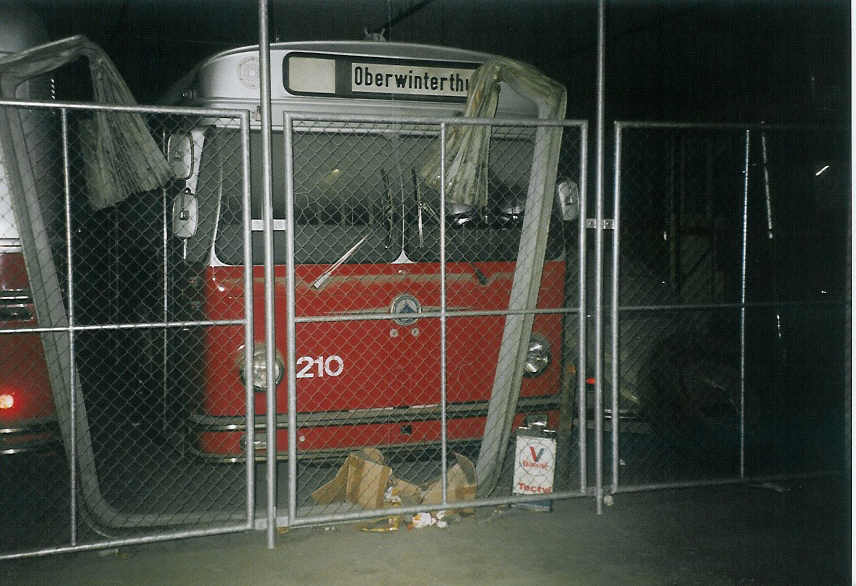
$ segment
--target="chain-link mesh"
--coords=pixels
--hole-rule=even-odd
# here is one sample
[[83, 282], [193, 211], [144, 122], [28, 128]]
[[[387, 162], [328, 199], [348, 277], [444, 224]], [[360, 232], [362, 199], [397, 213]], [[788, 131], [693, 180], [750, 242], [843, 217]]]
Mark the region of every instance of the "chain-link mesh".
[[[300, 120], [290, 134], [293, 155], [295, 271], [298, 492], [295, 497], [301, 518], [389, 507], [393, 503], [439, 503], [435, 482], [441, 475], [443, 450], [448, 455], [449, 477], [464, 476], [449, 485], [449, 501], [476, 498], [471, 466], [479, 455], [510, 299], [536, 145], [535, 126], [495, 126], [492, 132], [489, 169], [491, 199], [485, 210], [442, 200], [439, 192], [429, 187], [419, 171], [440, 141], [440, 126], [379, 121], [370, 123]], [[525, 375], [510, 425], [515, 429], [537, 420], [555, 432], [559, 427], [559, 411], [569, 415], [576, 385], [577, 217], [566, 223], [552, 195], [538, 304], [524, 309], [535, 312], [530, 377]], [[285, 135], [275, 131], [273, 144], [274, 176], [274, 260], [277, 265], [277, 321], [284, 324], [286, 292], [283, 287], [285, 252]], [[566, 125], [558, 176], [579, 186], [582, 135], [580, 125]], [[577, 484], [576, 446], [566, 425], [560, 442], [563, 478], [556, 478], [556, 488], [567, 490]], [[229, 243], [228, 205], [223, 204], [215, 246], [219, 259], [228, 264], [237, 252]], [[278, 453], [284, 457], [288, 446], [286, 399], [286, 379], [278, 387]], [[511, 494], [514, 465], [513, 443], [508, 446], [503, 475], [494, 495]], [[276, 331], [279, 360], [285, 356], [285, 327]], [[441, 317], [443, 301], [442, 253], [445, 257], [445, 331]], [[237, 451], [242, 436], [237, 432], [228, 446]], [[439, 221], [444, 214], [446, 240], [441, 242]], [[446, 370], [441, 370], [444, 347]], [[447, 422], [443, 441], [443, 414]]]
[[[619, 335], [620, 474], [622, 485], [663, 483], [745, 475], [815, 471], [841, 462], [843, 436], [844, 310], [845, 304], [847, 223], [841, 219], [849, 209], [842, 135], [834, 131], [753, 128], [747, 129], [634, 124], [621, 129]], [[741, 328], [741, 300], [747, 304]]]
[[[262, 271], [261, 139], [255, 131], [244, 146], [238, 118], [146, 114], [146, 122], [181, 176], [175, 182], [102, 211], [89, 207], [80, 130], [86, 109], [3, 107], [21, 118], [28, 171], [0, 177], [0, 220], [3, 269], [0, 404], [4, 492], [2, 552], [64, 544], [72, 526], [79, 541], [246, 522], [248, 468], [223, 463], [244, 461], [248, 448], [264, 457], [265, 368], [276, 368], [278, 456], [288, 454], [286, 328], [276, 327], [276, 364], [265, 365]], [[419, 173], [440, 142], [440, 125], [377, 120], [370, 123], [300, 120], [292, 131], [296, 283], [297, 521], [393, 506], [440, 503], [437, 482], [446, 459], [449, 502], [474, 499], [473, 469], [492, 430], [485, 427], [500, 370], [527, 369], [506, 420], [510, 433], [493, 497], [542, 488], [544, 465], [558, 470], [551, 490], [575, 490], [580, 481], [577, 430], [571, 431], [579, 377], [594, 370], [579, 366], [579, 213], [569, 199], [550, 200], [543, 250], [520, 245], [542, 145], [532, 124], [492, 126], [489, 166], [490, 203], [479, 209], [442, 198]], [[752, 128], [745, 181], [746, 134], [743, 130], [635, 127], [622, 128], [618, 357], [611, 356], [609, 323], [604, 335], [606, 391], [619, 390], [621, 484], [627, 486], [758, 474], [800, 472], [839, 466], [842, 459], [848, 292], [845, 251], [849, 227], [840, 219], [850, 206], [838, 133]], [[273, 133], [275, 320], [280, 327], [286, 317], [286, 132]], [[584, 125], [565, 123], [556, 177], [566, 196], [583, 183]], [[524, 362], [502, 354], [510, 324], [521, 315], [533, 316]], [[542, 267], [536, 304], [511, 296], [518, 267]], [[245, 252], [254, 260], [255, 345], [246, 348]], [[244, 250], [244, 154], [251, 162], [250, 249]], [[247, 428], [246, 385], [255, 386], [255, 441]], [[65, 373], [70, 396], [51, 390], [51, 369]], [[32, 273], [53, 264], [55, 288]], [[18, 234], [22, 217], [39, 233], [29, 240]], [[67, 316], [67, 325], [35, 318], [54, 312]], [[619, 380], [610, 379], [611, 359], [619, 359]], [[56, 348], [74, 350], [70, 367]], [[69, 397], [77, 410], [73, 437]]]
[[[205, 380], [224, 375], [205, 362], [205, 340], [214, 338], [231, 345], [229, 370], [238, 371], [243, 362], [244, 331], [247, 321], [243, 305], [232, 300], [245, 298], [242, 258], [222, 296], [200, 296], [208, 258], [199, 250], [210, 250], [210, 244], [198, 246], [205, 226], [213, 225], [217, 208], [201, 195], [210, 186], [197, 182], [199, 232], [184, 245], [174, 234], [174, 220], [192, 200], [179, 179], [152, 192], [135, 194], [114, 207], [95, 211], [88, 202], [87, 149], [83, 136], [91, 109], [2, 107], [11, 127], [21, 118], [24, 139], [6, 144], [0, 194], [2, 317], [0, 365], [0, 413], [3, 495], [0, 552], [49, 547], [137, 536], [247, 524], [247, 475], [244, 467], [222, 467], [197, 457], [189, 444], [189, 424], [200, 411]], [[241, 117], [219, 118], [145, 113], [152, 137], [166, 149], [169, 138], [214, 136], [240, 124]], [[232, 404], [236, 415], [246, 414], [243, 384]], [[121, 124], [130, 113], [109, 112], [110, 124]], [[210, 155], [242, 159], [240, 143], [232, 151]], [[242, 167], [238, 165], [233, 181], [240, 194]], [[22, 229], [21, 220], [28, 219], [29, 234]]]

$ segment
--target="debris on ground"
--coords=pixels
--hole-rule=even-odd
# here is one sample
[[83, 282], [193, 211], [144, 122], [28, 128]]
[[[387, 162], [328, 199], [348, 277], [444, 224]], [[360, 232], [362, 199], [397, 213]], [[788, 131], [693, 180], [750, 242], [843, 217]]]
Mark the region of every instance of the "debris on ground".
[[[383, 453], [375, 448], [363, 448], [348, 455], [333, 479], [314, 491], [312, 497], [318, 505], [324, 505], [336, 502], [348, 502], [359, 505], [366, 510], [387, 510], [402, 507], [442, 504], [442, 476], [424, 486], [398, 478], [386, 463]], [[389, 515], [384, 518], [356, 525], [363, 532], [384, 533], [398, 531], [403, 525], [409, 529], [435, 526], [443, 529], [451, 522], [460, 521], [460, 514], [473, 514], [473, 508], [454, 512], [445, 511], [421, 512], [411, 515]], [[456, 453], [455, 462], [446, 472], [446, 502], [476, 500], [476, 482], [475, 467], [467, 457]]]
[[[392, 468], [386, 465], [384, 456], [381, 451], [375, 448], [363, 448], [359, 451], [349, 454], [333, 479], [314, 491], [311, 496], [317, 504], [322, 505], [346, 501], [358, 505], [367, 510], [381, 509], [399, 506], [416, 506], [420, 504], [442, 504], [442, 479], [437, 478], [426, 486], [421, 486], [396, 477], [393, 473]], [[451, 502], [476, 499], [476, 487], [475, 467], [469, 459], [460, 454], [455, 454], [455, 462], [448, 470], [446, 476], [446, 503]]]

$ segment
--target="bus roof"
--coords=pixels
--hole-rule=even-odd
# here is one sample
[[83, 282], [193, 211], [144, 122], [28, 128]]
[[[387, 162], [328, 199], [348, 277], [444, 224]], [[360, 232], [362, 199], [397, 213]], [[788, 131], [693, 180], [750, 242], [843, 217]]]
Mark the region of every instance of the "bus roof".
[[[454, 48], [429, 45], [364, 41], [305, 41], [271, 44], [271, 94], [275, 116], [281, 111], [323, 114], [383, 115], [447, 117], [460, 115], [465, 106], [469, 75], [481, 64], [493, 57], [489, 54]], [[246, 46], [219, 53], [203, 61], [171, 87], [161, 103], [222, 108], [256, 108], [259, 101], [258, 46]], [[537, 116], [535, 104], [507, 88], [502, 88], [497, 117]]]
[[0, 56], [24, 50], [48, 41], [48, 35], [44, 25], [35, 13], [30, 10], [25, 6], [0, 4]]

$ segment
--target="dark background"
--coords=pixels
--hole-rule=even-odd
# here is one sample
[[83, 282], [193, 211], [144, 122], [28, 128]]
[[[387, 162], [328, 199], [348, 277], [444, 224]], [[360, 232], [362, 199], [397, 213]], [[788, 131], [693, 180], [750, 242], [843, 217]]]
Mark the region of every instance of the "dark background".
[[[850, 50], [849, 3], [845, 0], [610, 0], [607, 4], [607, 119], [799, 122], [848, 122]], [[595, 82], [597, 3], [592, 0], [272, 0], [271, 5], [271, 40], [362, 39], [365, 31], [384, 30], [388, 40], [448, 45], [505, 55], [531, 63], [568, 86], [568, 118], [594, 118], [595, 108]], [[253, 0], [25, 0], [46, 20], [52, 38], [82, 33], [104, 47], [117, 64], [140, 103], [155, 103], [169, 85], [204, 57], [226, 48], [255, 43], [258, 37], [257, 3]]]

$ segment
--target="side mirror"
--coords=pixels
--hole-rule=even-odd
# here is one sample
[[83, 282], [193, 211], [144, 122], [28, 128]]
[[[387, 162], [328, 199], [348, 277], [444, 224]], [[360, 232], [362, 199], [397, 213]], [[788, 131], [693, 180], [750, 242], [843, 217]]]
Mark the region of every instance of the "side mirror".
[[167, 159], [171, 167], [175, 179], [183, 181], [189, 179], [193, 173], [194, 155], [194, 143], [190, 134], [178, 133], [170, 136], [167, 143]]
[[186, 240], [194, 235], [197, 229], [198, 223], [198, 208], [197, 199], [187, 189], [175, 198], [172, 209], [172, 225], [173, 235], [177, 238]]
[[570, 221], [579, 217], [580, 209], [580, 195], [579, 188], [576, 182], [566, 178], [562, 178], [557, 182], [556, 189], [556, 197], [562, 213], [562, 217], [564, 221]]

